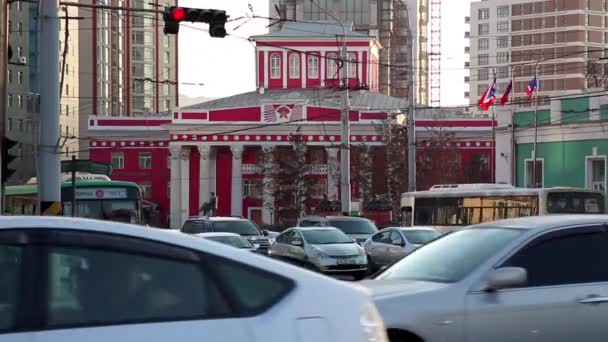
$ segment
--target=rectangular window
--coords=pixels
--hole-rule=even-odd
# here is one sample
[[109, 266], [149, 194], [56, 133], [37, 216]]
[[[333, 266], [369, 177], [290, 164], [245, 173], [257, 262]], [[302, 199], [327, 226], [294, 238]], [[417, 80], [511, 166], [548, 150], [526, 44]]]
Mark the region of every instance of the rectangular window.
[[487, 54], [479, 54], [478, 57], [478, 65], [488, 65], [489, 63], [489, 55]]
[[291, 53], [289, 57], [289, 77], [292, 78], [299, 78], [300, 76], [300, 69], [301, 71], [300, 64], [300, 57], [298, 53]]
[[263, 196], [263, 181], [260, 179], [244, 179], [243, 182], [243, 196], [246, 197], [256, 199], [261, 199]]
[[488, 23], [478, 24], [478, 34], [479, 36], [488, 35], [489, 33], [489, 25]]
[[595, 190], [606, 191], [606, 158], [589, 158], [587, 167], [588, 177], [588, 182], [587, 187]]
[[7, 98], [7, 103], [8, 107], [12, 107], [13, 105], [13, 95], [11, 94], [9, 94]]
[[485, 92], [488, 87], [488, 85], [484, 84], [479, 84], [478, 86], [477, 93], [478, 91], [478, 96], [480, 96]]
[[481, 20], [485, 20], [489, 19], [490, 15], [490, 13], [489, 8], [482, 8], [478, 10], [478, 19]]
[[510, 6], [506, 5], [505, 6], [501, 6], [497, 7], [497, 15], [499, 18], [508, 17], [510, 16]]
[[151, 169], [152, 167], [152, 157], [151, 153], [147, 152], [143, 153], [140, 153], [139, 156], [139, 168], [142, 169]]
[[13, 75], [12, 70], [9, 69], [8, 72], [8, 83], [12, 83], [13, 79], [12, 75], [12, 73]]
[[509, 75], [510, 71], [508, 66], [498, 67], [498, 78], [509, 78]]
[[[543, 188], [543, 159], [536, 159], [536, 168], [534, 168], [534, 160], [526, 160], [526, 188]], [[536, 172], [533, 171], [536, 169]]]
[[337, 64], [338, 62], [337, 57], [338, 59], [337, 54], [333, 53], [329, 53], [326, 57], [327, 69], [327, 79], [334, 79], [338, 78], [338, 71]]
[[497, 63], [508, 63], [509, 61], [509, 52], [507, 51], [503, 51], [501, 52], [497, 52]]
[[313, 78], [315, 79], [319, 77], [319, 58], [316, 56], [308, 56], [308, 76], [309, 78]]
[[142, 193], [142, 198], [146, 199], [150, 199], [152, 194], [152, 189], [151, 184], [147, 183], [142, 183], [144, 184], [140, 184], [141, 189]]
[[502, 21], [497, 23], [497, 31], [500, 32], [509, 32], [509, 22], [507, 21]]
[[164, 55], [164, 62], [165, 64], [169, 64], [170, 62], [170, 52], [165, 52]]
[[272, 54], [271, 57], [271, 78], [276, 79], [282, 78], [281, 77], [281, 56], [278, 54]]
[[115, 153], [112, 153], [111, 158], [111, 164], [113, 169], [123, 169], [124, 167], [124, 154], [119, 152]]
[[487, 68], [482, 68], [478, 70], [478, 80], [488, 80], [489, 78], [489, 69]]
[[15, 328], [17, 316], [17, 310], [19, 306], [19, 301], [21, 290], [23, 251], [22, 247], [14, 246], [4, 244], [0, 246], [0, 260], [2, 260], [1, 268], [3, 293], [0, 299], [0, 306], [2, 309], [2, 318], [0, 321], [0, 330], [5, 331], [10, 330]]
[[478, 50], [488, 50], [489, 46], [489, 39], [487, 38], [483, 38], [478, 40]]
[[348, 53], [348, 59], [349, 61], [347, 71], [348, 78], [356, 78], [357, 76], [357, 58], [355, 53]]
[[19, 119], [18, 122], [18, 130], [19, 132], [23, 132], [24, 128], [24, 121], [23, 119]]
[[500, 48], [509, 48], [509, 37], [507, 36], [502, 36], [497, 38], [497, 47]]
[[12, 131], [13, 127], [13, 120], [12, 118], [8, 118], [7, 122], [8, 130], [8, 131]]

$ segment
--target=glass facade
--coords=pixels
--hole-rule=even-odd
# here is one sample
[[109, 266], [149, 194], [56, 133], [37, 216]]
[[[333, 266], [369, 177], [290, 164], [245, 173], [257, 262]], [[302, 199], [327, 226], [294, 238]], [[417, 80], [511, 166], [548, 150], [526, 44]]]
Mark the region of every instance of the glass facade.
[[308, 1], [303, 2], [304, 8], [304, 20], [323, 21], [332, 21], [334, 20], [318, 7], [329, 10], [331, 12], [342, 21], [353, 21], [355, 26], [367, 26], [370, 22], [370, 0], [316, 0], [315, 3]]

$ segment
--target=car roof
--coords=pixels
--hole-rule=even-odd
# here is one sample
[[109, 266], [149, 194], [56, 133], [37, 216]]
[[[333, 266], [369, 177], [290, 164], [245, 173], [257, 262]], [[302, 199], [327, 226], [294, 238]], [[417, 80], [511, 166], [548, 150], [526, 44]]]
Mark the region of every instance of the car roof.
[[304, 220], [312, 219], [321, 220], [325, 219], [328, 220], [361, 220], [370, 221], [370, 220], [364, 217], [350, 216], [305, 216], [299, 221]]
[[467, 227], [472, 229], [479, 228], [505, 228], [529, 230], [545, 230], [564, 227], [591, 224], [608, 224], [608, 215], [548, 215], [544, 216], [533, 216], [502, 220]]
[[427, 226], [415, 226], [411, 227], [387, 227], [383, 229], [397, 229], [403, 231], [438, 231], [435, 228]]
[[197, 217], [192, 217], [187, 219], [187, 221], [211, 221], [215, 222], [222, 221], [248, 221], [250, 220], [244, 218], [238, 217], [226, 217], [220, 216], [214, 217], [201, 216]]
[[332, 230], [339, 230], [338, 228], [330, 226], [322, 226], [320, 227], [293, 227], [293, 229], [302, 230], [300, 231], [325, 230], [329, 231]]
[[225, 232], [205, 232], [207, 233], [202, 233], [194, 234], [194, 235], [205, 238], [214, 237], [238, 237], [242, 238], [241, 235], [235, 233]]

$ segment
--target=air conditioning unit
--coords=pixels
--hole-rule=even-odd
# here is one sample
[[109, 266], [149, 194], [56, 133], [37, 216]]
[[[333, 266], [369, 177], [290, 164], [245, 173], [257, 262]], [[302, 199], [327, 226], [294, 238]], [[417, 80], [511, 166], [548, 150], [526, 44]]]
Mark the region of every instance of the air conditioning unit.
[[19, 59], [19, 63], [22, 64], [27, 64], [27, 58], [25, 57], [20, 57]]

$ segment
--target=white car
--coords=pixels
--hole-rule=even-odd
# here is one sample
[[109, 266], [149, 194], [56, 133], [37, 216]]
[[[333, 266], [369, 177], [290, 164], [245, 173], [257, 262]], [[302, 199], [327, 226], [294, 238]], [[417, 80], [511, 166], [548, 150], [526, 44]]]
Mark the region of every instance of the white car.
[[365, 290], [251, 253], [244, 253], [235, 248], [183, 234], [174, 234], [132, 225], [81, 219], [40, 217], [0, 217], [0, 341], [21, 342], [164, 342], [169, 341], [192, 342], [237, 342], [333, 341], [356, 342], [387, 341], [384, 324]]
[[233, 233], [217, 232], [219, 233], [206, 233], [194, 234], [195, 236], [231, 246], [241, 249], [248, 250], [255, 252], [254, 246], [246, 239], [239, 234]]

